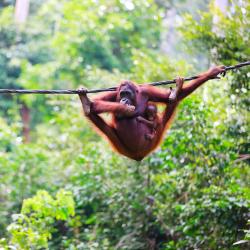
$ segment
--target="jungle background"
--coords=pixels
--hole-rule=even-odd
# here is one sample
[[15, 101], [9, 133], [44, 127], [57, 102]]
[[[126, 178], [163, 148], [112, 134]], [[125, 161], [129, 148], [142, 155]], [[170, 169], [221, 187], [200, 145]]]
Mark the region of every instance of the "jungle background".
[[[113, 152], [107, 142], [97, 135], [82, 114], [80, 103], [76, 95], [0, 95], [0, 249], [104, 249], [165, 249], [248, 249], [250, 236], [248, 223], [250, 198], [249, 185], [249, 67], [230, 73], [223, 79], [210, 81], [184, 101], [179, 107], [177, 115], [160, 148], [140, 163], [129, 160]], [[152, 0], [74, 0], [40, 0], [0, 0], [0, 88], [37, 89], [77, 89], [81, 84], [91, 89], [117, 85], [121, 79], [131, 79], [139, 83], [171, 79], [177, 76], [190, 76], [206, 70], [212, 65], [230, 65], [249, 60], [250, 56], [250, 1]]]

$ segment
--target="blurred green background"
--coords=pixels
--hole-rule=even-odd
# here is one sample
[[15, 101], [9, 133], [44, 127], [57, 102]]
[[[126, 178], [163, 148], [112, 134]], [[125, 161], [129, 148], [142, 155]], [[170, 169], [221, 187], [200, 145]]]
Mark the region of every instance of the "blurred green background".
[[[0, 95], [0, 249], [70, 249], [97, 250], [114, 249], [162, 249], [166, 250], [183, 249], [248, 249], [250, 236], [248, 221], [250, 199], [249, 184], [249, 92], [249, 67], [230, 73], [222, 80], [208, 82], [179, 106], [177, 117], [160, 148], [140, 163], [129, 160], [113, 152], [108, 144], [95, 133], [82, 114], [78, 96], [32, 95]], [[81, 84], [91, 89], [117, 85], [121, 79], [131, 79], [140, 83], [174, 78], [178, 75], [189, 76], [206, 70], [213, 64], [233, 65], [250, 59], [250, 1], [170, 0], [73, 0], [69, 1], [43, 0], [0, 0], [0, 88], [49, 89], [77, 89]]]

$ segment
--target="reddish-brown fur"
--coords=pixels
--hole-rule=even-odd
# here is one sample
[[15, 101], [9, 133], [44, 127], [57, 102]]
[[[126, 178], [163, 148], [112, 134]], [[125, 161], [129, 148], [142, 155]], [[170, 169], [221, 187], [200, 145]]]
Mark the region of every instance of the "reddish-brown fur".
[[[91, 101], [90, 108], [90, 112], [85, 112], [85, 114], [88, 118], [101, 132], [118, 152], [132, 159], [139, 161], [155, 149], [160, 143], [166, 130], [170, 125], [179, 102], [208, 80], [215, 77], [220, 73], [224, 72], [224, 66], [218, 66], [220, 67], [215, 67], [200, 75], [198, 79], [194, 80], [189, 83], [184, 85], [178, 95], [176, 102], [168, 104], [168, 100], [170, 94], [170, 90], [163, 89], [147, 85], [138, 85], [130, 81], [122, 81], [116, 91], [103, 94], [97, 96]], [[165, 109], [157, 124], [155, 136], [150, 140], [146, 140], [145, 135], [151, 133], [151, 128], [146, 124], [137, 120], [138, 115], [142, 117], [149, 101], [154, 102], [167, 104], [166, 108]], [[123, 89], [129, 90], [134, 98], [130, 98], [133, 102], [132, 104], [135, 108], [134, 112], [128, 111], [128, 106], [121, 103], [121, 96]], [[105, 112], [112, 113], [112, 121], [109, 125], [100, 115], [98, 115]], [[84, 109], [87, 104], [82, 101], [88, 97], [84, 93], [80, 95]]]

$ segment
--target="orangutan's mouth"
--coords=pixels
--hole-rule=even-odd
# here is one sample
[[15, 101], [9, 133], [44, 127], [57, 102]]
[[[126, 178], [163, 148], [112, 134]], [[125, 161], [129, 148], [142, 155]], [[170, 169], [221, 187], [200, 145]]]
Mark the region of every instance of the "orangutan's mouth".
[[120, 103], [123, 104], [128, 105], [132, 105], [132, 104], [131, 100], [125, 97], [123, 97], [122, 99], [121, 97]]

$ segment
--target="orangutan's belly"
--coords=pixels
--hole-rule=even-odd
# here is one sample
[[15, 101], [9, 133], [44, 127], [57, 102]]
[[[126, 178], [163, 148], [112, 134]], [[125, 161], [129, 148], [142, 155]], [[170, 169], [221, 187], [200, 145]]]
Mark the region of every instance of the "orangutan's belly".
[[131, 152], [133, 152], [141, 155], [148, 151], [150, 151], [152, 142], [145, 137], [146, 134], [151, 133], [151, 128], [150, 128], [146, 125], [144, 123], [138, 122], [136, 118], [129, 118], [131, 119], [126, 119], [118, 120], [116, 130], [117, 130], [117, 134], [124, 146]]

